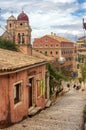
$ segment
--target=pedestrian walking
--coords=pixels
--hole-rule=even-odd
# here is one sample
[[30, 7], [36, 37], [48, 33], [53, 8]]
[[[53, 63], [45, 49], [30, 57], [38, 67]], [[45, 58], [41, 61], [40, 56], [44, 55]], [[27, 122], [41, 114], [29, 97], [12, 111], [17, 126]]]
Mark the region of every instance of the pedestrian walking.
[[75, 85], [74, 83], [73, 88], [76, 88], [76, 84]]
[[70, 85], [71, 84], [67, 83], [67, 86], [70, 91]]

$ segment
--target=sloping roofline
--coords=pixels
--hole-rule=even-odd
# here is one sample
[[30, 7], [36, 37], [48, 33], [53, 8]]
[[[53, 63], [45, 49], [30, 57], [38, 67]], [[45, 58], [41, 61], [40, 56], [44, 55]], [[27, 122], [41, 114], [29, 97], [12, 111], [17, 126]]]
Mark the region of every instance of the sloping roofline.
[[69, 42], [74, 43], [72, 41], [66, 38], [58, 36], [53, 34], [54, 35], [47, 35], [47, 34], [39, 38], [35, 38], [35, 40], [37, 40], [42, 39], [42, 38], [47, 36], [48, 37], [59, 42]]
[[0, 49], [0, 74], [4, 72], [8, 72], [9, 73], [11, 71], [17, 71], [17, 72], [21, 70], [21, 69], [24, 70], [28, 68], [32, 68], [30, 67], [41, 65], [46, 63], [46, 61], [44, 59], [38, 58], [34, 56], [31, 56], [23, 54], [19, 52], [11, 51], [3, 49]]

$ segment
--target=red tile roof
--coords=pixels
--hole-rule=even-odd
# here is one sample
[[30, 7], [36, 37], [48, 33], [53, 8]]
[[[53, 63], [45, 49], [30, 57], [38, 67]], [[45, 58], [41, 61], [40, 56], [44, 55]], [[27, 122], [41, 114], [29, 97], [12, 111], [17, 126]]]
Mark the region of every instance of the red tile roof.
[[30, 56], [20, 53], [21, 52], [16, 52], [3, 49], [0, 49], [0, 72], [5, 71], [17, 70], [18, 69], [23, 68], [37, 64], [42, 63], [44, 62], [45, 64], [45, 60], [43, 59], [32, 56]]
[[54, 39], [59, 41], [60, 42], [72, 42], [72, 41], [66, 38], [55, 35], [46, 35]]

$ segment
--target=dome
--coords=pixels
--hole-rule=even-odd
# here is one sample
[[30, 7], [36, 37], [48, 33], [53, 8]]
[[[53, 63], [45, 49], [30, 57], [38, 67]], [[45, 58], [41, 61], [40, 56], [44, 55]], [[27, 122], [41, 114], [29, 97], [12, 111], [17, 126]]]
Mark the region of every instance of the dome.
[[23, 12], [19, 14], [17, 18], [18, 21], [28, 21], [29, 20], [27, 15], [22, 11]]
[[10, 20], [16, 20], [16, 18], [12, 15], [7, 19]]

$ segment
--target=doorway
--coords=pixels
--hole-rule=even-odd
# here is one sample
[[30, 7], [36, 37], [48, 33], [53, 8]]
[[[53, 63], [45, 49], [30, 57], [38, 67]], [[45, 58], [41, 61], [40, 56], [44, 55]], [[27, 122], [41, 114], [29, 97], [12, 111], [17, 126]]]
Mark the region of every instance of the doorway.
[[28, 95], [28, 102], [29, 100], [28, 105], [29, 108], [32, 107], [33, 103], [33, 78], [29, 78], [29, 82]]

